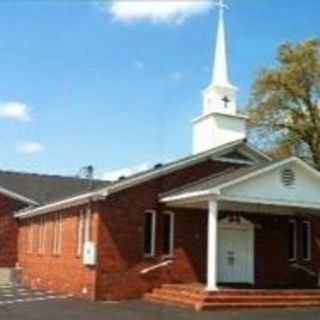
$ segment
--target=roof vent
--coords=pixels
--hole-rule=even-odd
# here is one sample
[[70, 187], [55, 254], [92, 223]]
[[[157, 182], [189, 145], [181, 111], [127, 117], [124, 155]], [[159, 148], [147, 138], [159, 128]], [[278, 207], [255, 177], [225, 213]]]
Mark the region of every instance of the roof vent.
[[117, 179], [120, 181], [127, 179], [126, 178], [126, 176], [121, 176]]
[[294, 170], [290, 168], [284, 168], [281, 172], [281, 178], [282, 184], [286, 187], [292, 187], [294, 185], [296, 180], [296, 176]]
[[161, 163], [157, 163], [159, 164], [154, 165], [154, 169], [157, 169], [163, 167], [163, 164]]

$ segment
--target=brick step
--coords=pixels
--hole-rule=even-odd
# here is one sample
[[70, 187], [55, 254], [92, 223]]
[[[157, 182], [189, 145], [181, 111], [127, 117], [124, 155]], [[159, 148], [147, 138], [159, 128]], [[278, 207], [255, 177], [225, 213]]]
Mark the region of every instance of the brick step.
[[187, 292], [196, 294], [217, 295], [246, 295], [244, 296], [251, 295], [284, 295], [289, 296], [300, 295], [307, 295], [305, 296], [312, 295], [310, 296], [319, 295], [320, 297], [320, 289], [222, 289], [218, 291], [206, 291], [202, 288], [191, 287], [180, 285], [165, 284], [160, 288], [172, 292]]
[[296, 295], [294, 296], [276, 295], [265, 295], [255, 296], [253, 295], [249, 296], [245, 296], [241, 295], [241, 296], [215, 295], [217, 296], [205, 296], [203, 297], [203, 301], [208, 303], [215, 302], [226, 302], [230, 303], [235, 302], [258, 302], [256, 303], [263, 302], [286, 302], [290, 303], [301, 302], [315, 301], [320, 302], [320, 296], [300, 296]]
[[320, 290], [305, 290], [291, 289], [287, 290], [243, 289], [224, 289], [212, 292], [207, 292], [200, 287], [196, 287], [179, 285], [164, 285], [160, 288], [155, 289], [150, 293], [144, 296], [146, 301], [191, 308], [198, 310], [240, 309], [251, 308], [288, 308], [311, 307], [320, 307]]
[[249, 309], [254, 308], [252, 309], [265, 308], [290, 308], [295, 309], [300, 308], [313, 307], [315, 308], [320, 306], [320, 301], [308, 301], [306, 302], [295, 302], [291, 303], [285, 302], [271, 302], [257, 303], [253, 302], [223, 303], [204, 303], [195, 308], [196, 310], [211, 311], [219, 310], [236, 309]]
[[172, 292], [162, 289], [155, 289], [152, 294], [156, 297], [162, 298], [164, 300], [176, 299], [189, 301], [190, 302], [197, 302], [202, 301], [206, 303], [217, 302], [235, 303], [240, 302], [289, 302], [287, 303], [299, 302], [316, 301], [320, 302], [320, 296], [308, 295], [293, 295], [289, 296], [285, 295], [252, 295], [248, 296], [242, 295], [224, 295], [222, 292], [221, 295], [210, 296], [205, 293], [201, 294], [196, 294], [185, 292]]
[[234, 292], [234, 294], [226, 294], [223, 292], [218, 293], [220, 294], [211, 295], [206, 292], [199, 293], [185, 291], [177, 291], [160, 288], [153, 291], [156, 294], [168, 297], [178, 297], [198, 300], [213, 301], [217, 300], [234, 301], [244, 301], [242, 300], [259, 301], [263, 300], [266, 301], [275, 301], [279, 300], [284, 301], [316, 300], [320, 300], [320, 294], [304, 294], [304, 291], [299, 294], [290, 295], [277, 293], [278, 294], [261, 294], [251, 295], [239, 294], [238, 292]]
[[189, 300], [185, 298], [171, 297], [167, 297], [153, 294], [145, 295], [145, 300], [150, 302], [176, 306], [191, 308], [198, 310], [208, 311], [234, 309], [240, 309], [263, 308], [292, 308], [315, 307], [320, 307], [320, 300], [296, 301], [292, 301], [290, 302], [286, 301], [274, 302], [276, 301], [268, 302], [251, 302], [247, 301], [237, 302], [228, 302], [222, 301], [210, 302]]

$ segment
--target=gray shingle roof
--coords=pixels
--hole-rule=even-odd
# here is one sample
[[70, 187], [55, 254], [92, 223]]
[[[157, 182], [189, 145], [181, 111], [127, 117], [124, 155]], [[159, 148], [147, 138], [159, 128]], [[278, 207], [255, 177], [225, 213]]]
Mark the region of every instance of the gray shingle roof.
[[239, 140], [227, 144], [223, 146], [212, 149], [199, 154], [193, 155], [165, 164], [160, 164], [149, 170], [126, 177], [113, 182], [94, 180], [91, 189], [89, 180], [69, 177], [42, 175], [14, 172], [0, 171], [0, 186], [36, 202], [40, 205], [40, 207], [57, 201], [64, 200], [93, 191], [103, 191], [104, 188], [108, 187], [121, 190], [121, 185], [130, 186], [139, 183], [145, 178], [160, 176], [169, 172], [174, 171], [178, 168], [182, 167], [210, 159], [215, 155], [224, 155], [225, 153], [235, 151], [229, 156], [232, 158], [238, 154], [235, 153], [243, 147], [252, 151], [264, 163], [269, 160], [262, 154], [256, 151], [249, 146], [245, 140]]
[[35, 174], [4, 171], [0, 171], [0, 186], [10, 191], [14, 192], [38, 203], [41, 205], [50, 203], [56, 201], [79, 194], [107, 186], [110, 182], [98, 180], [89, 181], [91, 180], [72, 177], [41, 175]]
[[266, 163], [261, 163], [257, 165], [248, 166], [237, 169], [233, 168], [234, 169], [228, 169], [200, 180], [191, 184], [189, 184], [181, 188], [175, 189], [165, 193], [161, 194], [161, 198], [181, 196], [181, 195], [191, 193], [204, 191], [214, 189], [214, 188], [242, 177], [254, 172], [269, 167], [280, 161], [271, 161]]

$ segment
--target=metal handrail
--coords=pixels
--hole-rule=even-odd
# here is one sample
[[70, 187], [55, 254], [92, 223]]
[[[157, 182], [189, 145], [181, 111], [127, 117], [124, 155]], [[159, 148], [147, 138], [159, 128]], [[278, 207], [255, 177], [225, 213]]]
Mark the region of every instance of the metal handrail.
[[144, 269], [140, 271], [140, 274], [146, 274], [152, 271], [154, 271], [161, 268], [167, 267], [174, 262], [171, 260], [166, 260], [166, 261], [156, 264], [150, 267]]
[[318, 274], [314, 271], [304, 266], [297, 263], [293, 263], [291, 266], [296, 269], [298, 269], [304, 271], [311, 276], [316, 277], [318, 277]]

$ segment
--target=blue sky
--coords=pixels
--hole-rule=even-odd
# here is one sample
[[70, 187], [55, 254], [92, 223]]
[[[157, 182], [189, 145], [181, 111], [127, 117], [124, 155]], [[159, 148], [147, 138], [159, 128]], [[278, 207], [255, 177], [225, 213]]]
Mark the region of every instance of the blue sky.
[[[201, 91], [209, 83], [212, 66], [217, 13], [209, 4], [202, 6], [195, 0], [192, 8], [161, 8], [146, 9], [143, 14], [132, 15], [129, 7], [119, 9], [111, 0], [104, 2], [65, 0], [24, 1], [1, 1], [0, 9], [0, 141], [2, 149], [0, 167], [6, 169], [74, 175], [82, 165], [93, 164], [100, 175], [127, 168], [140, 169], [156, 163], [175, 159], [189, 154], [191, 150], [191, 120], [201, 113]], [[234, 84], [240, 88], [240, 105], [242, 109], [246, 105], [251, 85], [259, 69], [274, 64], [277, 45], [288, 40], [296, 42], [319, 36], [319, 22], [320, 2], [316, 0], [295, 1], [289, 0], [228, 0], [230, 8], [226, 14], [231, 75]]]

